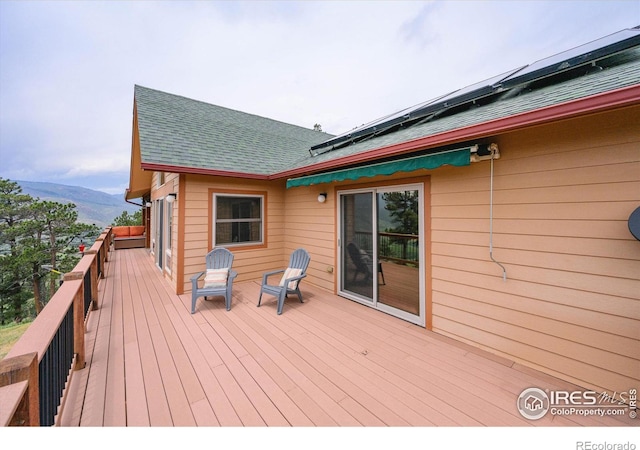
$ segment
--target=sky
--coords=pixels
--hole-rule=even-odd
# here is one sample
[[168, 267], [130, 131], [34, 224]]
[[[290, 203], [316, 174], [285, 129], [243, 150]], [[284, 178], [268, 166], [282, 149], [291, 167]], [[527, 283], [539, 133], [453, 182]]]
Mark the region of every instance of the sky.
[[367, 122], [627, 28], [640, 25], [640, 1], [450, 1], [136, 1], [0, 1], [0, 177], [13, 180], [43, 181], [90, 188], [113, 194], [123, 194], [128, 184], [131, 146], [134, 85], [139, 85], [309, 128], [319, 123], [324, 131], [338, 135]]

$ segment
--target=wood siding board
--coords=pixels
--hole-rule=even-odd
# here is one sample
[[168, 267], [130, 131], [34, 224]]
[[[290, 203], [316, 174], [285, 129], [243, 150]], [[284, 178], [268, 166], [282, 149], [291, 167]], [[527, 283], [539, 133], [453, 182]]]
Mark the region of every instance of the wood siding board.
[[[637, 261], [637, 251], [630, 244], [630, 240], [610, 240], [586, 238], [546, 236], [528, 236], [523, 240], [521, 235], [503, 233], [494, 237], [496, 240], [495, 247], [501, 249], [511, 249], [534, 250], [545, 252], [554, 252], [561, 254], [583, 255], [608, 258], [618, 258], [624, 260], [632, 260]], [[484, 247], [488, 253], [489, 241], [489, 234], [481, 232], [469, 233], [451, 231], [432, 231], [432, 244], [457, 244]]]
[[[499, 245], [497, 237], [494, 241], [494, 249], [500, 248], [500, 261], [504, 264], [516, 264], [521, 266], [542, 267], [549, 269], [610, 277], [613, 279], [620, 278], [632, 280], [636, 280], [640, 271], [640, 260], [627, 260], [614, 257], [605, 258], [585, 255], [575, 255], [519, 249], [509, 249]], [[488, 257], [488, 248], [484, 247], [454, 244], [445, 244], [433, 243], [432, 248], [433, 256], [437, 256], [472, 259], [478, 261], [486, 261]]]
[[472, 301], [478, 304], [477, 308], [486, 308], [489, 312], [492, 308], [505, 309], [504, 314], [522, 314], [522, 320], [549, 319], [554, 324], [556, 333], [561, 337], [578, 341], [582, 339], [599, 348], [609, 351], [626, 355], [632, 358], [638, 359], [638, 337], [626, 335], [620, 335], [620, 323], [614, 319], [610, 324], [602, 324], [609, 319], [601, 313], [561, 304], [535, 300], [523, 297], [518, 298], [510, 295], [472, 286], [461, 286], [456, 283], [449, 283], [447, 289], [438, 290], [437, 303], [450, 306], [464, 300]]
[[[474, 164], [470, 167], [433, 172], [431, 190], [434, 329], [443, 334], [488, 349], [570, 380], [611, 390], [637, 379], [640, 332], [640, 249], [628, 230], [627, 219], [640, 200], [640, 139], [637, 115], [626, 115], [636, 107], [625, 112], [612, 112], [503, 134], [497, 138], [502, 156], [495, 162], [493, 224], [493, 256], [507, 267], [507, 283], [502, 281], [500, 268], [489, 260], [489, 164]], [[529, 349], [527, 340], [541, 347], [553, 347], [553, 353], [546, 348]], [[571, 361], [563, 365], [559, 362], [562, 354]]]
[[534, 281], [524, 281], [509, 279], [511, 284], [507, 287], [498, 273], [493, 276], [481, 275], [470, 272], [460, 273], [447, 269], [434, 268], [434, 292], [447, 292], [446, 288], [437, 285], [440, 279], [446, 281], [472, 287], [481, 287], [513, 297], [513, 301], [520, 301], [519, 297], [548, 302], [550, 309], [555, 304], [575, 307], [577, 315], [583, 310], [603, 313], [600, 320], [605, 321], [611, 320], [610, 324], [612, 330], [617, 330], [617, 334], [638, 337], [638, 332], [635, 326], [637, 319], [628, 317], [630, 311], [637, 310], [637, 301], [628, 299], [588, 292], [584, 292], [548, 285], [541, 285]]
[[[637, 301], [640, 290], [640, 280], [616, 277], [613, 281], [611, 277], [543, 268], [531, 266], [523, 266], [511, 263], [507, 268], [509, 279], [514, 280], [535, 281], [542, 285], [556, 286], [578, 291], [583, 291], [628, 298]], [[476, 273], [488, 275], [496, 274], [496, 265], [490, 261], [481, 261], [438, 255], [434, 257], [434, 268], [443, 268], [455, 270], [463, 266], [465, 272]], [[630, 311], [634, 317], [638, 317], [636, 308]], [[494, 255], [499, 261], [501, 254], [494, 250]]]
[[[594, 220], [584, 221], [562, 220], [528, 220], [500, 219], [494, 221], [494, 235], [509, 234], [517, 234], [525, 236], [539, 236], [543, 235], [572, 238], [593, 238], [630, 241], [627, 220]], [[433, 230], [469, 232], [489, 231], [489, 219], [468, 219], [462, 220], [442, 218], [432, 218]]]
[[[608, 220], [615, 216], [623, 220], [627, 219], [631, 212], [635, 209], [636, 201], [607, 201], [590, 203], [580, 202], [564, 202], [561, 208], [554, 204], [547, 203], [531, 204], [512, 204], [506, 205], [494, 204], [493, 217], [497, 220], [501, 219], [540, 220], [552, 218], [555, 220], [559, 219], [570, 220]], [[454, 205], [432, 207], [432, 212], [436, 217], [451, 219], [485, 219], [489, 217], [490, 211], [488, 204], [480, 204], [476, 205], [466, 205], [464, 209]]]
[[[478, 308], [460, 309], [465, 306], [469, 307], [468, 302], [457, 301], [454, 308], [443, 304], [434, 304], [434, 316], [443, 317], [461, 323], [468, 323], [470, 316], [474, 315], [474, 323], [477, 328], [489, 330], [494, 334], [511, 339], [520, 343], [566, 356], [590, 365], [618, 373], [632, 378], [640, 373], [640, 356], [636, 350], [633, 358], [623, 356], [617, 353], [600, 349], [585, 339], [575, 341], [564, 337], [557, 337], [555, 329], [547, 330], [541, 318], [531, 318], [528, 326], [524, 325], [521, 319], [511, 312], [507, 315], [502, 314], [497, 310], [484, 307], [488, 313], [494, 312], [499, 315], [495, 316], [478, 315]], [[549, 331], [555, 334], [544, 333]]]
[[[600, 368], [594, 367], [563, 355], [553, 353], [540, 349], [491, 333], [487, 331], [443, 318], [438, 318], [437, 331], [457, 339], [476, 345], [482, 345], [495, 350], [514, 360], [556, 376], [574, 381], [577, 385], [598, 391], [619, 392], [626, 391], [631, 386], [638, 385], [638, 380]], [[580, 374], [585, 374], [589, 379], [580, 378]], [[436, 321], [434, 318], [434, 330]]]

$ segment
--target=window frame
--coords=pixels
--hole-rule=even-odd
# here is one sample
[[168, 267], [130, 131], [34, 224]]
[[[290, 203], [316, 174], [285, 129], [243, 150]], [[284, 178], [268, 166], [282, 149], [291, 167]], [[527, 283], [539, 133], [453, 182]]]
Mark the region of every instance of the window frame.
[[[267, 245], [267, 225], [266, 221], [267, 213], [267, 191], [253, 191], [219, 190], [210, 189], [210, 225], [209, 229], [210, 235], [209, 243], [211, 248], [218, 247], [242, 249], [265, 248]], [[260, 219], [223, 219], [225, 223], [246, 223], [259, 221], [260, 225], [260, 231], [261, 241], [256, 241], [221, 243], [216, 243], [216, 228], [219, 222], [217, 218], [218, 197], [243, 197], [249, 199], [258, 199], [260, 202]]]

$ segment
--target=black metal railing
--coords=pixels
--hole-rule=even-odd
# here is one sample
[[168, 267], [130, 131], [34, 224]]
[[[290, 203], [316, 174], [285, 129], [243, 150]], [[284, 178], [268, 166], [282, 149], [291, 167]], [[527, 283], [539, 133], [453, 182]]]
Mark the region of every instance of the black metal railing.
[[35, 389], [27, 389], [15, 405], [5, 405], [9, 409], [13, 409], [17, 412], [9, 419], [8, 424], [51, 426], [56, 424], [71, 371], [83, 368], [85, 364], [85, 346], [84, 337], [86, 321], [91, 309], [98, 308], [98, 278], [104, 278], [104, 270], [108, 255], [111, 238], [111, 228], [107, 228], [84, 255], [72, 272], [65, 274], [64, 283], [58, 290], [18, 341], [13, 346], [7, 355], [0, 363], [0, 387], [25, 380]]
[[[419, 235], [409, 234], [380, 232], [378, 235], [378, 255], [379, 259], [384, 259], [403, 264], [418, 264], [419, 260]], [[359, 248], [370, 251], [373, 247], [372, 236], [371, 232], [356, 231], [354, 235], [354, 241]]]
[[83, 285], [84, 311], [83, 309], [85, 319], [87, 318], [89, 310], [91, 305], [92, 299], [92, 273], [93, 269], [89, 268], [85, 273], [83, 278], [84, 280]]
[[60, 325], [39, 363], [39, 372], [40, 420], [40, 426], [52, 426], [60, 403], [74, 355], [74, 327], [73, 304], [71, 304]]

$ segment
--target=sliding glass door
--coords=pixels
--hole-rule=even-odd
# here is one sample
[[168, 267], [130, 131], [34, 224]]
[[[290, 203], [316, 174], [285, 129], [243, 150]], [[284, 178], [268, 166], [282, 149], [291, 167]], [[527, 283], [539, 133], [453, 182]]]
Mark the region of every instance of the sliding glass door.
[[423, 253], [423, 187], [419, 184], [365, 189], [339, 192], [340, 256], [339, 279], [339, 293], [348, 298], [424, 326], [425, 321], [424, 300], [424, 278], [421, 261]]

